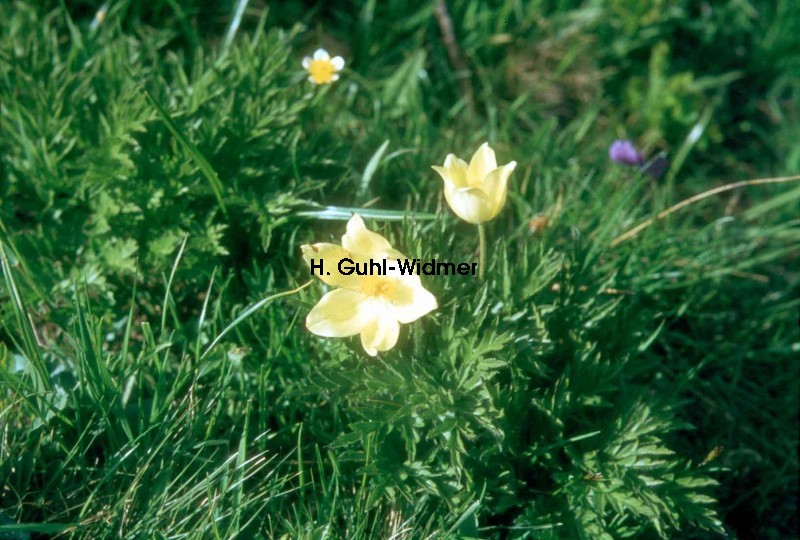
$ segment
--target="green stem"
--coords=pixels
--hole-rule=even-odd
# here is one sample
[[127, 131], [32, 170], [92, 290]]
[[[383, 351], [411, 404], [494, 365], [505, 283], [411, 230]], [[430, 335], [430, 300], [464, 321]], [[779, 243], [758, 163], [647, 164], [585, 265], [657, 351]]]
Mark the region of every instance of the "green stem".
[[478, 224], [479, 238], [479, 279], [483, 282], [485, 273], [484, 269], [486, 257], [486, 243], [485, 232], [483, 224]]

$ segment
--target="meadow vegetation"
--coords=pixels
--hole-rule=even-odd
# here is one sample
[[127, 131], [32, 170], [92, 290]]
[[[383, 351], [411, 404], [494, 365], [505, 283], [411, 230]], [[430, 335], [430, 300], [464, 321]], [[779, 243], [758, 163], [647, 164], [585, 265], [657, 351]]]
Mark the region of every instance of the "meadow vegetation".
[[[800, 271], [800, 181], [741, 185], [657, 216], [678, 202], [732, 182], [800, 174], [800, 5], [794, 0], [531, 0], [449, 0], [445, 3], [365, 0], [300, 1], [13, 1], [0, 6], [0, 538], [568, 538], [790, 538], [797, 531]], [[409, 258], [478, 262], [478, 229], [458, 218], [444, 201], [442, 180], [433, 169], [451, 152], [466, 159], [487, 140], [503, 163], [517, 161], [504, 207], [486, 226], [486, 280], [469, 275], [421, 276], [439, 307], [401, 330], [398, 346], [374, 357], [365, 354], [358, 338], [326, 339], [308, 332], [304, 319], [327, 289], [309, 276], [300, 245], [339, 241], [354, 210]], [[609, 159], [610, 144], [628, 138], [650, 159], [664, 152], [670, 167], [657, 178]], [[313, 85], [300, 62], [320, 46], [347, 60], [338, 82]], [[625, 233], [656, 216], [634, 236]]]

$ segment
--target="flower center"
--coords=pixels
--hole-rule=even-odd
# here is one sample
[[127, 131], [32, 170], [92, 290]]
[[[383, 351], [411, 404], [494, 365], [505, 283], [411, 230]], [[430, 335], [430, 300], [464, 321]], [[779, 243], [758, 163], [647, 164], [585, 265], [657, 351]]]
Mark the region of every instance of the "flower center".
[[372, 298], [386, 298], [392, 295], [395, 290], [395, 284], [381, 276], [366, 276], [361, 280], [360, 288], [361, 292], [365, 295]]
[[331, 83], [335, 72], [335, 68], [330, 60], [313, 60], [309, 66], [308, 70], [310, 75], [317, 84]]

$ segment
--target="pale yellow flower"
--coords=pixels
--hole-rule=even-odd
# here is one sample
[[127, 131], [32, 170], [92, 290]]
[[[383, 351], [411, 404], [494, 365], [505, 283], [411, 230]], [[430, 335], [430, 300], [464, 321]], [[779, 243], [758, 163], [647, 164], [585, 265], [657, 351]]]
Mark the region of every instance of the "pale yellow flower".
[[312, 57], [307, 57], [303, 58], [302, 63], [303, 68], [309, 72], [308, 80], [316, 84], [329, 84], [339, 79], [338, 72], [343, 69], [345, 62], [341, 56], [335, 56], [332, 59], [326, 50], [319, 48], [314, 53]]
[[500, 211], [505, 204], [508, 187], [508, 180], [516, 165], [515, 160], [502, 167], [498, 167], [494, 150], [485, 142], [474, 154], [469, 164], [452, 154], [447, 156], [443, 167], [432, 166], [444, 181], [444, 195], [451, 209], [462, 219], [470, 223], [479, 224], [493, 219]]
[[[346, 337], [360, 334], [362, 344], [366, 352], [371, 356], [394, 347], [398, 339], [400, 324], [409, 324], [438, 307], [434, 296], [422, 286], [419, 275], [401, 275], [396, 259], [407, 259], [404, 255], [394, 249], [383, 236], [367, 230], [361, 217], [356, 214], [349, 220], [341, 245], [322, 243], [302, 246], [303, 256], [314, 274], [327, 284], [337, 288], [324, 295], [306, 318], [306, 326], [312, 333], [325, 337]], [[351, 259], [353, 263], [363, 264], [373, 262], [379, 265], [386, 259], [386, 267], [393, 266], [395, 270], [389, 269], [386, 275], [343, 275], [338, 264], [344, 259]], [[354, 264], [346, 263], [343, 269], [347, 270]]]

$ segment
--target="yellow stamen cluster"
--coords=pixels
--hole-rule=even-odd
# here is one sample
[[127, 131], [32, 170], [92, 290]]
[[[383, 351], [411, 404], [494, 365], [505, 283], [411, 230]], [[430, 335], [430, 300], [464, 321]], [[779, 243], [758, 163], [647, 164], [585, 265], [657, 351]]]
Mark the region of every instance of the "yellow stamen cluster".
[[333, 66], [330, 61], [322, 60], [313, 60], [308, 69], [311, 78], [318, 84], [323, 84], [332, 82], [336, 70]]
[[377, 276], [365, 276], [362, 281], [360, 288], [361, 292], [366, 296], [379, 299], [384, 298], [391, 298], [395, 291], [395, 286], [390, 280]]

